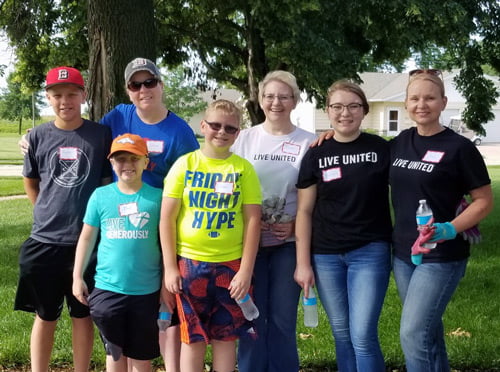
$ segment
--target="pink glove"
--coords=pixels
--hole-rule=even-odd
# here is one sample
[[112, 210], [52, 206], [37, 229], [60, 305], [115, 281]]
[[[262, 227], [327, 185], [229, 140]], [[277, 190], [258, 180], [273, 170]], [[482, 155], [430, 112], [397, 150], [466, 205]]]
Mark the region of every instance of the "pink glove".
[[[461, 233], [464, 240], [468, 240], [470, 244], [479, 244], [482, 239], [482, 238], [478, 225], [476, 225], [466, 230]], [[462, 198], [456, 210], [456, 216], [457, 216], [465, 210], [469, 205], [467, 201], [464, 196], [464, 198]]]
[[429, 241], [435, 231], [432, 227], [432, 220], [428, 226], [419, 230], [419, 235], [413, 245], [411, 249], [411, 259], [413, 264], [418, 265], [422, 263], [423, 254], [429, 253], [431, 249], [423, 247], [423, 243], [424, 244]]

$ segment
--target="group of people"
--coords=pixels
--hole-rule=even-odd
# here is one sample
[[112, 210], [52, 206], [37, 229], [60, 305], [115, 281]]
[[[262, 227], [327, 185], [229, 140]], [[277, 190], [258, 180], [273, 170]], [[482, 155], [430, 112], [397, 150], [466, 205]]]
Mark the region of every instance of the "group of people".
[[[97, 124], [81, 118], [80, 106], [85, 100], [84, 82], [78, 70], [60, 66], [47, 73], [46, 94], [57, 118], [34, 129], [23, 145], [27, 152], [23, 172], [26, 191], [35, 208], [33, 230], [20, 252], [20, 278], [14, 308], [36, 313], [31, 338], [32, 371], [48, 371], [55, 329], [65, 297], [72, 320], [75, 372], [88, 371], [95, 321], [106, 350], [107, 371], [150, 371], [152, 359], [162, 354], [167, 372], [202, 372], [207, 344], [213, 347], [213, 372], [234, 372], [236, 363], [240, 372], [298, 372], [299, 359], [296, 341], [297, 307], [301, 291], [306, 298], [316, 289], [327, 314], [335, 341], [337, 365], [340, 371], [386, 371], [378, 337], [378, 323], [392, 268], [403, 307], [400, 336], [408, 371], [449, 371], [442, 320], [444, 310], [465, 271], [470, 245], [460, 234], [478, 224], [493, 208], [490, 180], [482, 158], [472, 143], [438, 123], [447, 101], [439, 70], [416, 70], [410, 73], [405, 103], [409, 116], [417, 124], [390, 141], [361, 131], [362, 121], [370, 107], [362, 88], [349, 81], [337, 81], [328, 89], [326, 107], [332, 130], [318, 142], [315, 135], [293, 125], [291, 115], [301, 96], [295, 77], [287, 71], [271, 71], [259, 85], [259, 103], [265, 114], [264, 123], [241, 131], [241, 110], [231, 101], [217, 100], [209, 105], [200, 126], [205, 139], [201, 150], [190, 126], [164, 106], [161, 73], [152, 61], [137, 57], [125, 69], [126, 88], [132, 104], [118, 105]], [[415, 215], [420, 199], [427, 199], [435, 219], [418, 232]], [[255, 320], [247, 320], [238, 304], [250, 293], [260, 313]], [[161, 333], [156, 323], [160, 301], [172, 312], [172, 325]], [[421, 265], [412, 264], [411, 256], [416, 251], [424, 255]], [[456, 212], [465, 195], [470, 195], [470, 205]], [[389, 186], [394, 210], [394, 228], [390, 215]], [[436, 241], [437, 247], [429, 251], [423, 244]]]

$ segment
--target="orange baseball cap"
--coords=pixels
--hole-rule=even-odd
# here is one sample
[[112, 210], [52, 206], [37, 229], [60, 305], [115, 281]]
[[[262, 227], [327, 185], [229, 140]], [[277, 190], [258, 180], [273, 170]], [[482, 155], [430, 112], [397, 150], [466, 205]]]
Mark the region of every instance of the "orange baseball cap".
[[143, 156], [148, 156], [148, 150], [146, 142], [143, 138], [139, 136], [134, 134], [126, 133], [115, 138], [112, 143], [110, 152], [108, 156], [108, 160], [115, 152], [125, 151], [138, 155]]

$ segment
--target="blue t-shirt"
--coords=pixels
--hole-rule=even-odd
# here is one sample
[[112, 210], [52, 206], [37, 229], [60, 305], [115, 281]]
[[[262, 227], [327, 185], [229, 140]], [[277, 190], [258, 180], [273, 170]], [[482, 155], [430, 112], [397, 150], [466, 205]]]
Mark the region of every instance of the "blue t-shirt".
[[130, 104], [120, 104], [102, 118], [101, 123], [111, 128], [113, 138], [126, 133], [131, 133], [139, 135], [145, 139], [148, 146], [150, 162], [147, 169], [143, 174], [143, 181], [154, 187], [163, 188], [163, 180], [173, 164], [180, 156], [199, 148], [199, 144], [195, 136], [193, 131], [185, 121], [170, 111], [165, 119], [155, 124], [147, 124], [142, 121], [137, 114], [135, 105]]
[[162, 190], [152, 187], [145, 183], [137, 193], [131, 195], [122, 193], [118, 188], [116, 183], [97, 188], [90, 198], [84, 220], [86, 224], [100, 228], [101, 232], [101, 238], [98, 246], [97, 263], [95, 282], [97, 288], [127, 295], [141, 295], [153, 293], [159, 290], [161, 281], [161, 253], [158, 238], [158, 228], [162, 194]]

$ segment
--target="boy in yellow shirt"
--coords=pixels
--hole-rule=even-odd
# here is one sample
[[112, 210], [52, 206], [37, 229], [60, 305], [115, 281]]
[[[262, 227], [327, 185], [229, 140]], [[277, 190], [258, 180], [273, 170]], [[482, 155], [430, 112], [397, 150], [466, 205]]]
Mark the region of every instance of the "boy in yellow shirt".
[[[175, 294], [181, 322], [181, 371], [201, 371], [203, 367], [206, 345], [211, 343], [213, 354], [213, 370], [219, 372], [234, 372], [236, 361], [235, 343], [240, 336], [253, 332], [252, 323], [246, 320], [236, 301], [244, 298], [250, 289], [254, 263], [259, 241], [261, 209], [261, 196], [258, 178], [251, 164], [246, 160], [228, 151], [239, 133], [241, 113], [234, 103], [224, 100], [217, 100], [209, 106], [201, 123], [201, 130], [206, 139], [203, 147], [178, 159], [171, 169], [165, 180], [160, 222], [160, 235], [163, 252], [165, 289], [171, 294]], [[173, 301], [167, 301], [170, 307], [174, 306]]]

